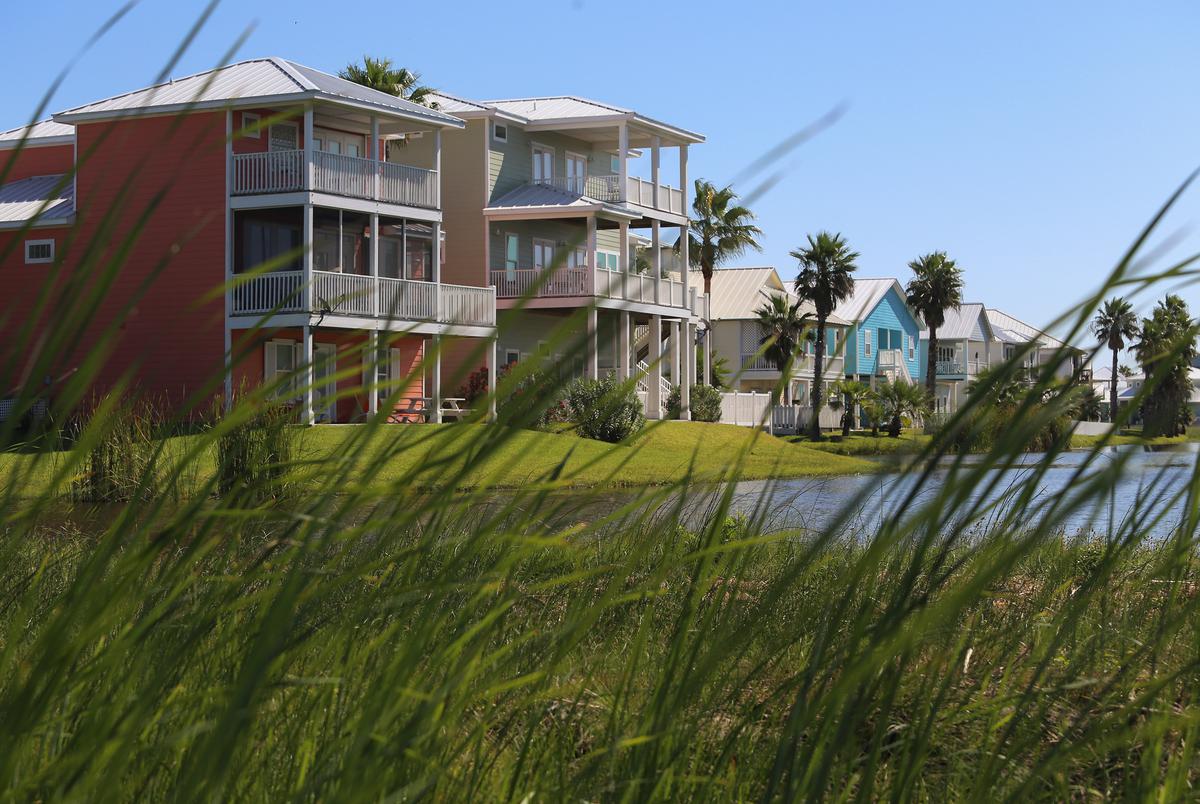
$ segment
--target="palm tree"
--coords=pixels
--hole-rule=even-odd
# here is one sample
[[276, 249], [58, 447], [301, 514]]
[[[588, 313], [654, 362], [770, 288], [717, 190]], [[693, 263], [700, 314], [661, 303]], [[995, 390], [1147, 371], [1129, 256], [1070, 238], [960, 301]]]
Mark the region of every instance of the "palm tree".
[[846, 379], [838, 382], [832, 387], [830, 405], [833, 409], [843, 408], [842, 421], [842, 432], [843, 438], [848, 437], [854, 424], [855, 412], [872, 393], [870, 386], [865, 383]]
[[808, 314], [800, 312], [802, 301], [791, 302], [786, 295], [774, 294], [767, 298], [755, 312], [761, 333], [759, 343], [766, 346], [764, 356], [774, 364], [784, 381], [784, 404], [790, 404], [791, 365], [803, 337]]
[[762, 251], [757, 239], [762, 233], [761, 229], [752, 223], [755, 217], [749, 209], [737, 203], [738, 195], [728, 186], [717, 188], [709, 181], [696, 179], [694, 185], [693, 214], [688, 231], [689, 261], [693, 267], [699, 267], [704, 279], [704, 293], [710, 293], [713, 271], [718, 264], [738, 256], [750, 249]]
[[1134, 348], [1147, 382], [1156, 384], [1142, 403], [1143, 436], [1178, 435], [1185, 425], [1181, 421], [1181, 412], [1187, 409], [1187, 400], [1192, 388], [1188, 371], [1197, 353], [1196, 344], [1197, 330], [1186, 304], [1180, 296], [1170, 294], [1157, 303], [1150, 317], [1144, 318], [1141, 324], [1139, 339]]
[[836, 307], [853, 293], [854, 285], [853, 273], [857, 268], [856, 261], [860, 254], [852, 251], [842, 235], [821, 231], [816, 236], [808, 235], [808, 247], [795, 249], [790, 254], [799, 261], [800, 269], [794, 284], [795, 292], [802, 300], [811, 302], [815, 306], [816, 329], [812, 402], [813, 416], [809, 434], [814, 441], [820, 438], [819, 415], [822, 402], [826, 326], [828, 318]]
[[437, 109], [437, 104], [431, 101], [430, 96], [435, 90], [431, 87], [419, 85], [421, 74], [402, 67], [393, 67], [390, 59], [384, 58], [378, 59], [364, 55], [361, 65], [351, 63], [337, 74], [342, 78], [394, 96]]
[[906, 417], [914, 419], [929, 410], [929, 396], [926, 389], [917, 384], [908, 382], [902, 379], [891, 381], [885, 381], [875, 391], [886, 416], [890, 418], [889, 427], [889, 437], [898, 438], [902, 427], [902, 418]]
[[959, 309], [962, 303], [963, 280], [961, 269], [943, 252], [935, 252], [921, 256], [907, 265], [915, 274], [906, 287], [907, 303], [922, 316], [929, 331], [929, 337], [925, 385], [927, 393], [932, 397], [936, 391], [937, 330], [945, 323], [945, 312], [949, 309]]
[[1097, 312], [1092, 324], [1093, 333], [1100, 343], [1107, 346], [1112, 351], [1112, 374], [1110, 380], [1109, 407], [1109, 421], [1115, 421], [1118, 402], [1119, 353], [1125, 349], [1127, 341], [1138, 337], [1139, 333], [1138, 321], [1130, 302], [1121, 297], [1114, 297], [1104, 302]]

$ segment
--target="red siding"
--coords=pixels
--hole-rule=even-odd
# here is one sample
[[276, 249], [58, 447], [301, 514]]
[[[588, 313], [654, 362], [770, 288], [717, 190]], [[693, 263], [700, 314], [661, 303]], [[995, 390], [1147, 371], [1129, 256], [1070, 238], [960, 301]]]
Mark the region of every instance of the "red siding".
[[[269, 130], [265, 127], [260, 130], [258, 138], [248, 136], [234, 137], [233, 153], [255, 153], [268, 151], [269, 142]], [[232, 122], [234, 133], [246, 127], [243, 117], [245, 113], [258, 114], [260, 124], [288, 111], [284, 109], [257, 108], [235, 111]], [[286, 119], [296, 124], [297, 130], [297, 141], [300, 148], [304, 148], [304, 140], [303, 111], [298, 111]]]
[[6, 289], [0, 296], [0, 397], [16, 391], [18, 383], [33, 382], [43, 384], [54, 377], [29, 377], [41, 329], [31, 317], [40, 294], [57, 271], [62, 271], [53, 264], [24, 264], [24, 241], [34, 239], [51, 239], [55, 241], [56, 255], [61, 254], [70, 230], [63, 228], [39, 228], [23, 233], [0, 230], [0, 286]]
[[0, 151], [0, 181], [7, 183], [34, 176], [61, 174], [71, 170], [74, 162], [74, 147], [68, 143], [64, 145], [22, 148], [19, 152], [15, 150]]
[[[76, 129], [80, 155], [95, 147], [77, 178], [77, 236], [80, 244], [93, 242], [107, 209], [122, 210], [105, 242], [110, 257], [141, 215], [148, 213], [146, 224], [100, 308], [84, 343], [88, 344], [119, 315], [122, 307], [137, 296], [141, 283], [151, 280], [150, 287], [121, 319], [115, 348], [99, 379], [100, 390], [109, 386], [131, 367], [135, 367], [135, 387], [175, 404], [214, 379], [219, 390], [223, 359], [224, 302], [221, 297], [201, 300], [223, 282], [225, 229], [225, 112], [217, 112], [81, 125]], [[169, 260], [156, 278], [152, 276], [162, 259]]]

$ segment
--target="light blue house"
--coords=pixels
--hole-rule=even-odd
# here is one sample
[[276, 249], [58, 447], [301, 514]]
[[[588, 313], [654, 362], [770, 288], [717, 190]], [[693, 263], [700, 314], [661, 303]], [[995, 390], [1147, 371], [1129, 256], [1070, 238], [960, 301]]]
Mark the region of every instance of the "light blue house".
[[907, 304], [903, 287], [896, 279], [856, 279], [853, 295], [836, 308], [834, 314], [850, 323], [845, 346], [844, 372], [846, 376], [874, 386], [877, 380], [902, 378], [911, 382], [920, 382], [920, 335], [923, 325], [919, 317]]

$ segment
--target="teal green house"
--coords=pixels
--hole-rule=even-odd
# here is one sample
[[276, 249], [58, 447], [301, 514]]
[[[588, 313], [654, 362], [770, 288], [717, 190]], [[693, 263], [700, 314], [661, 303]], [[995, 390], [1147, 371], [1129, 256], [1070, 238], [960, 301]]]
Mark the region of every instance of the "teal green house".
[[854, 293], [835, 309], [834, 314], [849, 323], [845, 344], [844, 370], [846, 377], [874, 385], [877, 379], [920, 381], [920, 334], [923, 328], [922, 320], [907, 304], [903, 288], [897, 279], [856, 279]]

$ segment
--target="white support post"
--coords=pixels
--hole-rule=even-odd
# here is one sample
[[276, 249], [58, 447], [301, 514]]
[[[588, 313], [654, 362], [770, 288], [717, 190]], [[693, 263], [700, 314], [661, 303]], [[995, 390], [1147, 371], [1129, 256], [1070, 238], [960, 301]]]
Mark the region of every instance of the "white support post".
[[649, 349], [648, 358], [651, 368], [648, 380], [648, 401], [646, 414], [649, 418], [656, 419], [661, 418], [662, 408], [665, 401], [661, 398], [662, 362], [662, 318], [658, 315], [652, 315], [649, 332]]
[[380, 158], [379, 124], [377, 115], [372, 114], [370, 118], [371, 128], [371, 137], [369, 155], [371, 162], [373, 178], [373, 193], [372, 198], [376, 200], [380, 200], [381, 168], [379, 164]]
[[490, 342], [488, 365], [488, 411], [487, 420], [490, 424], [497, 420], [497, 403], [498, 351], [498, 339], [492, 338]]
[[434, 312], [435, 320], [439, 322], [446, 321], [442, 307], [441, 278], [441, 224], [438, 220], [432, 224], [432, 254], [431, 279], [433, 284], [434, 302]]
[[441, 335], [434, 335], [426, 343], [431, 344], [434, 352], [432, 366], [431, 395], [431, 415], [430, 419], [433, 423], [442, 424], [441, 383]]
[[657, 134], [652, 138], [651, 157], [652, 195], [653, 207], [660, 210], [660, 179], [659, 172], [661, 139]]
[[302, 423], [306, 425], [313, 425], [315, 420], [313, 408], [313, 387], [315, 380], [315, 374], [313, 362], [313, 334], [311, 325], [305, 324], [302, 329], [303, 374], [302, 413]]
[[442, 176], [441, 169], [441, 156], [442, 146], [441, 135], [442, 133], [440, 127], [434, 130], [434, 157], [433, 169], [436, 175], [436, 197], [435, 202], [438, 209], [441, 209], [441, 180]]
[[622, 376], [622, 368], [623, 362], [620, 357], [621, 351], [619, 325], [619, 316], [613, 320], [613, 327], [611, 335], [611, 375], [615, 380], [620, 380]]
[[700, 380], [704, 384], [713, 384], [712, 371], [712, 352], [713, 332], [711, 324], [706, 328], [704, 342], [704, 377]]
[[364, 380], [368, 397], [367, 404], [368, 413], [372, 418], [378, 413], [378, 392], [376, 386], [378, 378], [378, 370], [377, 363], [379, 351], [378, 345], [379, 341], [377, 330], [368, 330], [367, 350], [363, 360], [364, 372]]
[[675, 386], [680, 386], [679, 359], [679, 321], [672, 320], [669, 324], [668, 353], [668, 357], [671, 381]]
[[375, 317], [379, 317], [381, 313], [380, 309], [379, 268], [380, 239], [379, 230], [379, 217], [378, 213], [371, 213], [370, 218], [370, 236], [371, 240], [370, 251], [370, 274], [372, 278], [371, 294], [372, 298], [372, 307]]
[[314, 107], [310, 104], [305, 107], [304, 118], [304, 157], [305, 163], [304, 176], [305, 180], [304, 187], [305, 191], [312, 191], [314, 187], [314, 150], [313, 146], [314, 136]]
[[586, 218], [587, 234], [587, 240], [586, 247], [588, 264], [590, 268], [588, 283], [590, 295], [598, 295], [596, 286], [598, 270], [597, 259], [597, 221], [595, 215], [591, 214]]
[[628, 126], [626, 122], [620, 122], [618, 128], [619, 184], [619, 199], [622, 203], [628, 200], [628, 153], [629, 149], [628, 138]]
[[694, 325], [687, 321], [682, 322], [683, 341], [681, 353], [681, 368], [680, 375], [682, 380], [680, 390], [680, 420], [691, 421], [690, 400], [690, 388], [694, 381], [695, 363]]
[[632, 270], [628, 222], [622, 219], [619, 224], [619, 257], [621, 273], [621, 299], [628, 299], [629, 291], [628, 277]]
[[[686, 304], [688, 293], [690, 268], [689, 249], [689, 226], [680, 227], [680, 234], [681, 240], [679, 245], [680, 269], [683, 291], [683, 300]], [[686, 216], [689, 214], [687, 177], [687, 163], [688, 145], [682, 144], [679, 150], [679, 158], [680, 184], [682, 203], [681, 213]]]
[[304, 250], [302, 284], [302, 295], [303, 309], [307, 312], [311, 312], [313, 308], [313, 298], [312, 289], [314, 254], [313, 250], [314, 238], [314, 211], [311, 203], [305, 203], [303, 207], [303, 246]]
[[661, 230], [659, 221], [655, 219], [651, 223], [652, 257], [652, 266], [654, 273], [654, 302], [661, 305], [663, 301], [662, 287], [663, 285], [662, 278]]
[[634, 375], [631, 358], [630, 315], [628, 311], [620, 311], [618, 319], [620, 330], [619, 337], [621, 366], [619, 378], [623, 382], [630, 380]]
[[598, 310], [594, 307], [590, 307], [587, 313], [587, 343], [586, 370], [588, 379], [599, 379], [598, 354]]
[[232, 111], [226, 110], [225, 177], [225, 241], [224, 246], [225, 274], [225, 286], [224, 299], [225, 309], [224, 332], [224, 398], [223, 403], [225, 414], [231, 410], [233, 393], [232, 338], [230, 323], [232, 312], [232, 293], [231, 284], [233, 276], [232, 250], [233, 214], [230, 202], [232, 190], [232, 168], [233, 124]]

